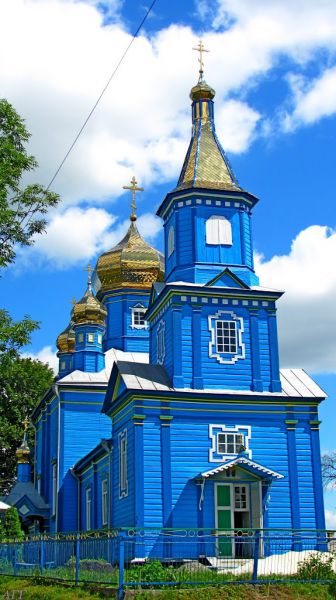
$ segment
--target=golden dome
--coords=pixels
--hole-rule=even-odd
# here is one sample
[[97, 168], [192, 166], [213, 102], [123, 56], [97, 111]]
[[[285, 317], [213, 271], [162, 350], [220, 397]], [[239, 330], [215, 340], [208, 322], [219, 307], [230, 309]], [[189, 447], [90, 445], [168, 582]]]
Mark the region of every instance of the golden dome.
[[208, 99], [212, 100], [215, 96], [215, 90], [208, 85], [205, 81], [201, 80], [199, 80], [199, 82], [191, 89], [190, 96], [191, 100], [195, 101], [204, 99]]
[[125, 236], [119, 244], [99, 257], [96, 267], [96, 273], [98, 276], [101, 287], [97, 286], [100, 292], [114, 289], [122, 287], [128, 287], [145, 289], [149, 289], [154, 282], [164, 280], [164, 259], [162, 253], [150, 246], [141, 236], [135, 224], [135, 215], [133, 212], [130, 226]]
[[102, 303], [93, 295], [90, 280], [88, 287], [82, 299], [75, 303], [71, 314], [71, 318], [74, 324], [74, 325], [90, 323], [96, 324], [105, 325], [105, 320], [107, 315], [107, 311]]
[[73, 329], [73, 325], [71, 322], [67, 327], [57, 338], [56, 344], [59, 352], [64, 353], [70, 353], [74, 352], [75, 348], [75, 334]]
[[20, 464], [29, 464], [30, 460], [30, 449], [28, 445], [27, 436], [27, 432], [29, 424], [29, 419], [25, 418], [22, 424], [24, 425], [24, 433], [23, 440], [20, 446], [16, 451], [17, 462]]

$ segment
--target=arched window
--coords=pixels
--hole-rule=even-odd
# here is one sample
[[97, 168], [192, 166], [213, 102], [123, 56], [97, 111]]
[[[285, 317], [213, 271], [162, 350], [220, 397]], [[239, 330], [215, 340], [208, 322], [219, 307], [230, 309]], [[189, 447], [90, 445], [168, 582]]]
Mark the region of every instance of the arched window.
[[232, 245], [232, 228], [231, 224], [229, 220], [222, 216], [211, 216], [206, 222], [206, 243], [212, 245], [217, 245], [221, 244], [226, 245]]
[[174, 251], [175, 247], [175, 236], [174, 227], [171, 225], [169, 229], [168, 236], [168, 256], [169, 258]]

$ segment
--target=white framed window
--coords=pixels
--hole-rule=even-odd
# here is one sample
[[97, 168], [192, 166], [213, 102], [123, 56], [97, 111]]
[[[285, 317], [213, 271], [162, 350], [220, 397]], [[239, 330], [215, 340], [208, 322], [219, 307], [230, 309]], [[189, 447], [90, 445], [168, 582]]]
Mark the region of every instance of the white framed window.
[[[252, 458], [252, 454], [249, 448], [249, 444], [251, 437], [251, 426], [245, 425], [228, 426], [224, 425], [211, 424], [209, 427], [209, 437], [211, 442], [211, 446], [209, 450], [209, 462], [221, 462], [236, 457], [244, 448], [249, 458]], [[233, 468], [230, 476], [226, 470], [226, 477], [234, 477], [236, 473]]]
[[173, 225], [171, 225], [168, 232], [168, 249], [167, 247], [168, 253], [168, 257], [170, 257], [174, 251], [175, 249], [175, 233]]
[[102, 334], [98, 333], [97, 338], [98, 344], [100, 344], [101, 346], [102, 342]]
[[87, 340], [89, 343], [93, 343], [94, 341], [94, 333], [88, 333], [87, 336]]
[[120, 499], [128, 496], [128, 490], [127, 467], [127, 429], [124, 429], [119, 435], [119, 496]]
[[57, 463], [53, 461], [52, 466], [52, 516], [55, 516], [56, 512], [57, 496]]
[[214, 358], [219, 362], [223, 364], [232, 364], [245, 357], [245, 345], [243, 341], [244, 325], [243, 318], [238, 316], [233, 311], [218, 311], [217, 313], [208, 316], [208, 325], [210, 333], [209, 350], [209, 357]]
[[243, 511], [248, 510], [249, 506], [248, 500], [248, 487], [244, 485], [235, 485], [234, 488], [234, 509], [239, 511]]
[[147, 329], [147, 322], [145, 319], [145, 314], [147, 309], [141, 304], [137, 304], [131, 308], [131, 328], [136, 329]]
[[90, 486], [86, 490], [86, 529], [87, 531], [91, 530], [91, 520], [92, 500], [92, 491]]
[[206, 220], [206, 243], [210, 245], [232, 245], [232, 227], [230, 221], [223, 216], [215, 216], [215, 215]]
[[108, 479], [104, 479], [101, 484], [102, 504], [102, 526], [107, 525], [108, 521]]
[[165, 357], [165, 321], [161, 320], [158, 326], [157, 331], [157, 363], [161, 365], [163, 365]]
[[81, 343], [84, 341], [84, 334], [82, 333], [78, 333], [77, 340], [80, 344]]
[[239, 453], [244, 444], [244, 434], [235, 432], [232, 433], [226, 432], [224, 433], [218, 433], [217, 438], [217, 453], [226, 455], [233, 454], [235, 455]]
[[216, 349], [217, 353], [222, 354], [237, 354], [237, 325], [236, 321], [217, 320], [215, 323], [216, 329]]

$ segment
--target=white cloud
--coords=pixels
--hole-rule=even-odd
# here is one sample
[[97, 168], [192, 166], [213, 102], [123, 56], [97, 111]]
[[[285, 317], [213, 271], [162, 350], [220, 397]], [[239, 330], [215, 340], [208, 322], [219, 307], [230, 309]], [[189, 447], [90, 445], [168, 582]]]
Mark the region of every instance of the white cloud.
[[[52, 219], [48, 225], [45, 233], [36, 237], [35, 245], [28, 249], [19, 249], [17, 259], [13, 268], [19, 273], [28, 266], [39, 268], [52, 265], [55, 269], [66, 269], [94, 258], [99, 254], [119, 243], [126, 233], [131, 221], [128, 218], [122, 221], [118, 221], [116, 216], [112, 215], [102, 208], [84, 208], [70, 207], [62, 213], [57, 213]], [[153, 241], [162, 230], [162, 221], [148, 212], [138, 217], [137, 224], [140, 234], [146, 239]]]
[[36, 353], [23, 353], [21, 356], [24, 358], [30, 358], [34, 360], [38, 360], [44, 363], [48, 363], [49, 365], [54, 371], [56, 374], [58, 371], [58, 359], [56, 355], [56, 352], [52, 346], [48, 345], [49, 346], [44, 346], [41, 350]]
[[[154, 180], [161, 182], [177, 178], [188, 143], [190, 124], [188, 93], [196, 78], [196, 56], [190, 51], [197, 39], [190, 27], [172, 25], [149, 37], [143, 34], [138, 37], [72, 153], [62, 169], [54, 185], [67, 203], [76, 203], [83, 199], [95, 201], [112, 200], [120, 194], [120, 188], [135, 172], [147, 188]], [[32, 132], [31, 149], [40, 162], [40, 171], [33, 177], [47, 184], [131, 38], [119, 21], [118, 0], [103, 3], [116, 22], [105, 26], [99, 0], [3, 0], [0, 4], [0, 83], [2, 92], [26, 119], [28, 128]], [[260, 115], [241, 100], [228, 100], [228, 95], [232, 90], [245, 92], [247, 84], [257, 85], [259, 76], [264, 76], [277, 62], [279, 56], [284, 53], [302, 63], [309, 60], [319, 48], [336, 48], [336, 6], [333, 0], [291, 2], [281, 0], [255, 0], [252, 12], [250, 0], [221, 0], [217, 5], [215, 28], [226, 22], [227, 30], [215, 30], [208, 25], [203, 37], [211, 52], [206, 58], [206, 77], [217, 90], [217, 127], [226, 150], [234, 152], [245, 151], [253, 139]]]
[[292, 75], [288, 78], [293, 91], [294, 107], [291, 113], [287, 113], [283, 119], [284, 129], [290, 131], [302, 124], [310, 124], [322, 118], [336, 113], [336, 66], [324, 71], [320, 77], [312, 81], [306, 79], [302, 77]]
[[288, 255], [276, 256], [267, 261], [257, 255], [256, 266], [262, 285], [277, 289], [285, 290], [285, 294], [278, 304], [278, 323], [281, 363], [283, 367], [302, 367], [312, 372], [336, 372], [336, 340], [335, 336], [336, 324], [335, 300], [336, 294], [336, 271], [334, 265], [336, 253], [336, 231], [320, 226], [312, 226], [300, 232], [293, 242]]
[[336, 530], [336, 512], [326, 509], [325, 511], [326, 525], [327, 529], [332, 529]]

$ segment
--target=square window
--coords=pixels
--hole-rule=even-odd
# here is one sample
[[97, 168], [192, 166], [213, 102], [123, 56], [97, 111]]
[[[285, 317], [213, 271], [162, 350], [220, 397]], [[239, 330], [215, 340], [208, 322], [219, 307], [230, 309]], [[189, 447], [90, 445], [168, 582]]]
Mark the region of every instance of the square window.
[[146, 308], [145, 307], [141, 305], [137, 305], [132, 308], [132, 320], [131, 327], [137, 329], [146, 329], [147, 327], [147, 323], [145, 319]]
[[89, 343], [93, 343], [94, 341], [94, 334], [92, 333], [88, 333], [87, 336], [87, 340]]

